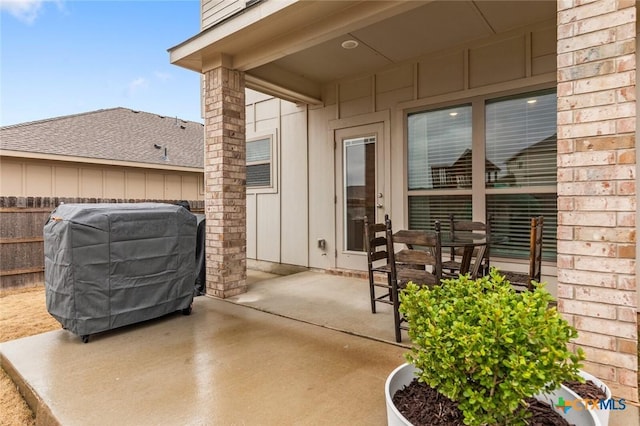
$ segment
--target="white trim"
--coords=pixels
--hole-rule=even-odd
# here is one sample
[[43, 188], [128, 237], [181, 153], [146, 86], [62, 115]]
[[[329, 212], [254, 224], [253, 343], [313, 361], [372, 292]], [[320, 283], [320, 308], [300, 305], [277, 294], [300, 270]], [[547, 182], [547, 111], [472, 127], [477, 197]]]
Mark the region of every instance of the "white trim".
[[331, 136], [335, 130], [346, 128], [372, 124], [378, 122], [383, 122], [386, 126], [390, 120], [390, 111], [389, 109], [346, 118], [330, 120], [328, 122], [328, 129]]
[[[246, 190], [247, 194], [274, 193], [278, 193], [278, 176], [277, 171], [279, 170], [277, 166], [278, 152], [278, 146], [277, 129], [273, 129], [254, 133], [250, 136], [248, 135], [246, 139], [246, 143], [267, 139], [270, 141], [270, 159], [268, 163], [270, 163], [270, 177], [271, 183], [267, 186], [255, 186], [251, 187], [247, 185]], [[250, 164], [266, 164], [266, 161], [261, 161], [259, 162], [253, 162]]]
[[534, 77], [485, 86], [456, 92], [439, 95], [398, 103], [397, 108], [405, 110], [409, 110], [429, 108], [435, 108], [440, 104], [446, 105], [447, 104], [461, 102], [470, 102], [476, 97], [493, 97], [507, 96], [512, 93], [515, 94], [538, 90], [542, 90], [557, 86], [556, 72], [538, 75]]
[[303, 103], [318, 106], [324, 106], [324, 101], [320, 99], [301, 93], [267, 81], [251, 75], [245, 72], [245, 86], [250, 89], [254, 90], [295, 103]]
[[204, 168], [189, 167], [183, 166], [176, 166], [153, 163], [147, 163], [105, 159], [84, 157], [26, 152], [0, 149], [0, 157], [22, 158], [69, 162], [96, 165], [107, 165], [127, 167], [141, 168], [161, 170], [167, 170], [193, 172], [197, 172], [204, 173]]

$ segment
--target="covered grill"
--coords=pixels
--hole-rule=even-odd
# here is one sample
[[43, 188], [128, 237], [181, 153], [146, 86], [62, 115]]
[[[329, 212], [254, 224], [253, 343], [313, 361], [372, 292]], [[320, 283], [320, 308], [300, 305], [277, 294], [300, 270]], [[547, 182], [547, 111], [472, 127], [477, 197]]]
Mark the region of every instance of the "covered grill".
[[52, 212], [44, 228], [46, 306], [49, 312], [63, 327], [87, 340], [89, 335], [161, 316], [179, 310], [190, 314], [194, 293], [196, 233], [196, 216], [181, 206], [158, 203], [127, 203], [121, 204], [62, 204]]

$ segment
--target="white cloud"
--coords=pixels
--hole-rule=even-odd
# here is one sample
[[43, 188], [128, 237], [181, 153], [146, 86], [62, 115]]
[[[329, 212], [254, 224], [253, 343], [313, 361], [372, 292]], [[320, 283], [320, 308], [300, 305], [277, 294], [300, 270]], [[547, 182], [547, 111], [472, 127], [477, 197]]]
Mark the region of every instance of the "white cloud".
[[143, 89], [149, 88], [149, 84], [147, 80], [143, 77], [139, 77], [129, 83], [127, 91], [127, 95], [130, 96]]
[[155, 71], [154, 74], [157, 79], [163, 82], [165, 82], [171, 79], [172, 78], [171, 74], [167, 72]]
[[34, 23], [37, 18], [43, 13], [43, 5], [45, 2], [54, 3], [60, 11], [65, 11], [64, 0], [0, 0], [0, 12], [6, 12], [23, 22], [30, 25]]
[[43, 0], [0, 0], [0, 11], [5, 11], [7, 12], [19, 20], [28, 24], [32, 24], [40, 14], [42, 7]]

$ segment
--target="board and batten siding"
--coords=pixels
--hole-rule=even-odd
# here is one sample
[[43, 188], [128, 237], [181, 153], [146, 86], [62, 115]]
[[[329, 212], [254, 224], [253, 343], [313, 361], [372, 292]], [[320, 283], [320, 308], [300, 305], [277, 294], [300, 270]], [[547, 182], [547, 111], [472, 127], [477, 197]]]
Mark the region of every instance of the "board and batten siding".
[[203, 172], [166, 171], [129, 167], [84, 164], [4, 156], [0, 158], [0, 195], [18, 197], [71, 197], [94, 198], [190, 200], [204, 200]]
[[[359, 76], [326, 84], [323, 88], [323, 106], [303, 107], [251, 91], [246, 92], [247, 139], [271, 135], [274, 142], [274, 185], [271, 191], [247, 190], [247, 257], [251, 259], [325, 269], [335, 268], [336, 240], [334, 130], [352, 124], [368, 124], [379, 120], [381, 112], [387, 115], [384, 125], [389, 129], [390, 139], [384, 141], [385, 162], [390, 182], [385, 194], [387, 211], [394, 219], [394, 226], [406, 227], [407, 203], [405, 176], [405, 111], [432, 107], [460, 100], [469, 101], [475, 96], [513, 92], [554, 86], [556, 81], [556, 22], [550, 20], [463, 45], [459, 45]], [[246, 8], [246, 0], [202, 0], [202, 29], [207, 28]], [[318, 248], [318, 239], [326, 240], [326, 249]], [[545, 269], [547, 273], [555, 275], [555, 267]]]
[[268, 136], [272, 138], [273, 167], [272, 188], [257, 189], [247, 188], [247, 257], [250, 259], [308, 267], [308, 193], [306, 107], [253, 92], [248, 90], [246, 114], [248, 140]]
[[549, 22], [535, 29], [502, 35], [479, 43], [432, 54], [416, 60], [388, 67], [375, 73], [336, 83], [325, 88], [326, 105], [335, 104], [339, 106], [336, 118], [346, 118], [378, 111], [403, 107], [403, 103], [412, 102], [418, 105], [422, 102], [425, 106], [460, 99], [470, 98], [477, 94], [484, 94], [534, 85], [541, 82], [555, 82], [556, 63], [555, 44], [555, 22]]
[[[390, 139], [384, 141], [386, 172], [390, 175], [385, 204], [397, 227], [406, 227], [407, 203], [405, 176], [405, 111], [431, 107], [460, 100], [467, 101], [478, 95], [497, 94], [555, 85], [555, 22], [544, 22], [534, 27], [503, 34], [480, 42], [432, 54], [382, 69], [377, 72], [325, 85], [323, 89], [324, 106], [301, 106], [248, 90], [246, 101], [247, 140], [271, 135], [274, 142], [274, 188], [266, 191], [247, 189], [247, 258], [256, 260], [324, 269], [334, 269], [336, 244], [335, 179], [337, 171], [333, 141], [335, 129], [381, 121], [389, 128]], [[555, 267], [545, 267], [546, 275], [555, 276]], [[318, 247], [318, 239], [326, 240], [325, 250]], [[361, 268], [366, 270], [366, 259]]]

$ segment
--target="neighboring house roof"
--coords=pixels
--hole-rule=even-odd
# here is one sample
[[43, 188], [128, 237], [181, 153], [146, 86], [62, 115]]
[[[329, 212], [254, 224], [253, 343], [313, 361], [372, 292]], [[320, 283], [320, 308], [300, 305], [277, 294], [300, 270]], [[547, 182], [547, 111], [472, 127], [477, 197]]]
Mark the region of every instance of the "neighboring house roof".
[[[35, 154], [68, 156], [104, 160], [154, 164], [164, 166], [204, 168], [204, 126], [200, 123], [119, 107], [0, 127], [0, 149]], [[166, 146], [168, 161], [162, 160]], [[162, 147], [157, 149], [154, 145]]]
[[[471, 174], [472, 160], [472, 150], [467, 148], [459, 158], [455, 161], [451, 167], [454, 171], [458, 173], [462, 173]], [[499, 171], [500, 167], [496, 166], [494, 163], [487, 159], [485, 161], [485, 173]]]
[[555, 155], [557, 148], [557, 133], [554, 134], [523, 149], [516, 153], [504, 162], [509, 163], [515, 160], [519, 157], [526, 154], [545, 152]]

